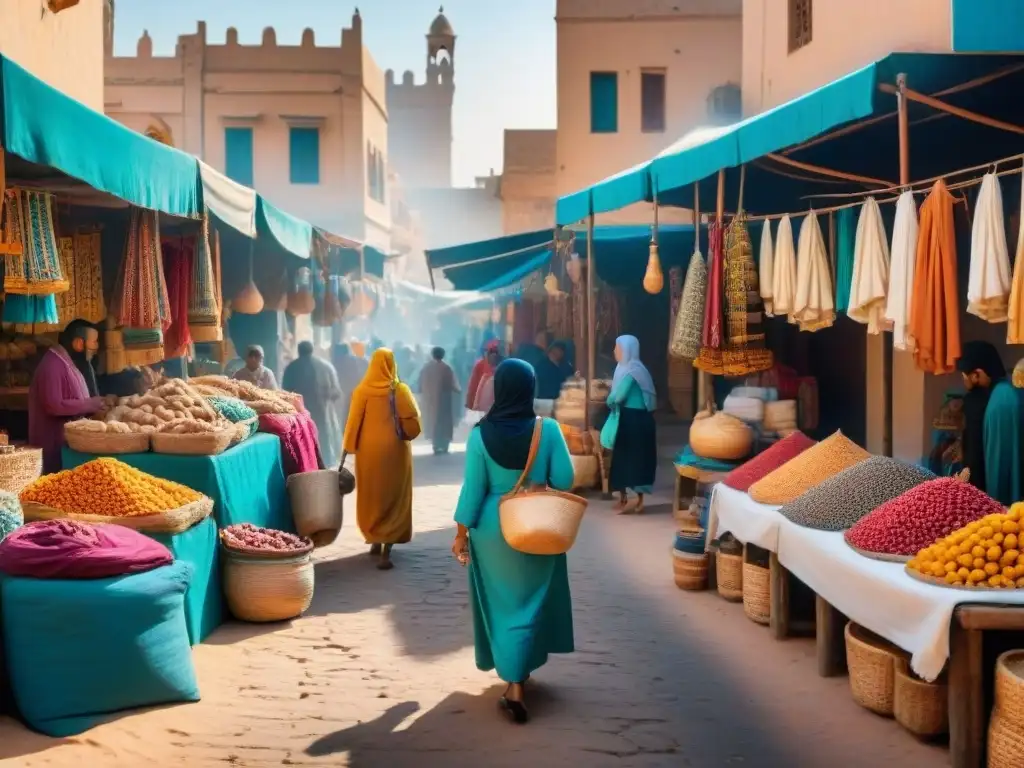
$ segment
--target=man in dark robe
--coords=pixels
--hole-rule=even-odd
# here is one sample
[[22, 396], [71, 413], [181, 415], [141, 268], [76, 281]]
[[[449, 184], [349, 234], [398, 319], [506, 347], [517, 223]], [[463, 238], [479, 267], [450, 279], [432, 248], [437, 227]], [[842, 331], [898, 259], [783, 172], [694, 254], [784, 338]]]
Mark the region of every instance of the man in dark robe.
[[431, 439], [434, 454], [439, 455], [448, 453], [454, 430], [455, 395], [462, 393], [453, 370], [444, 360], [445, 352], [442, 347], [435, 347], [432, 351], [432, 360], [424, 366], [419, 378], [418, 390], [421, 396], [420, 402], [424, 425], [424, 433]]

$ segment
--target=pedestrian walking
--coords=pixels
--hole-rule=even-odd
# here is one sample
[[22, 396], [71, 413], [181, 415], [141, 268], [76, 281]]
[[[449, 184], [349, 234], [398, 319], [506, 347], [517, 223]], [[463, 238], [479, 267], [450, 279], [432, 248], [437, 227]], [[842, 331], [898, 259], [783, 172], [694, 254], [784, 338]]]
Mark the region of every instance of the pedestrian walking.
[[462, 393], [453, 370], [444, 360], [445, 350], [441, 347], [434, 347], [431, 354], [432, 360], [426, 364], [420, 374], [418, 386], [421, 408], [423, 413], [424, 431], [431, 440], [434, 454], [439, 455], [448, 453], [454, 430], [454, 395]]
[[[494, 375], [495, 400], [492, 407], [471, 433], [467, 444], [465, 477], [454, 518], [458, 527], [452, 551], [468, 568], [477, 667], [483, 671], [495, 670], [507, 686], [499, 703], [517, 724], [528, 721], [524, 685], [532, 673], [547, 662], [549, 654], [574, 652], [572, 609], [566, 555], [544, 556], [525, 554], [510, 548], [501, 531], [498, 507], [500, 498], [514, 488], [527, 465], [536, 419], [534, 409], [535, 373], [529, 364], [512, 358], [499, 364]], [[557, 422], [543, 419], [539, 447], [526, 485], [546, 485], [557, 490], [570, 490], [574, 475], [570, 454]]]

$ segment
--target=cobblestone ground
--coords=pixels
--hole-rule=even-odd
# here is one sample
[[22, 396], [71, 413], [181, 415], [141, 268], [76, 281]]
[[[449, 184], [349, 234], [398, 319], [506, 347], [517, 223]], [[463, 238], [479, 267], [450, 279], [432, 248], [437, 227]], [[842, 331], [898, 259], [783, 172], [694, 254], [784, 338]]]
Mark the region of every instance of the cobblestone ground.
[[0, 767], [137, 768], [144, 766], [354, 766], [358, 768], [556, 766], [636, 768], [743, 765], [776, 768], [899, 765], [905, 767], [949, 764], [945, 751], [919, 743], [892, 722], [869, 714], [852, 703], [845, 678], [825, 680], [816, 676], [813, 644], [805, 639], [773, 643], [766, 630], [745, 620], [741, 608], [707, 593], [681, 593], [672, 585], [669, 549], [673, 527], [667, 494], [656, 496], [643, 517], [615, 517], [606, 503], [595, 500], [570, 560], [578, 653], [556, 658], [540, 671], [530, 692], [533, 721], [523, 728], [505, 722], [495, 703], [502, 690], [493, 676], [475, 670], [465, 574], [448, 553], [453, 533], [450, 520], [462, 473], [462, 455], [416, 457], [416, 538], [396, 553], [396, 570], [382, 574], [374, 568], [350, 516], [339, 542], [318, 555], [316, 598], [308, 615], [287, 625], [261, 627], [229, 623], [194, 652], [204, 700], [198, 704], [153, 710], [121, 718], [65, 742], [42, 738], [9, 721], [0, 722]]

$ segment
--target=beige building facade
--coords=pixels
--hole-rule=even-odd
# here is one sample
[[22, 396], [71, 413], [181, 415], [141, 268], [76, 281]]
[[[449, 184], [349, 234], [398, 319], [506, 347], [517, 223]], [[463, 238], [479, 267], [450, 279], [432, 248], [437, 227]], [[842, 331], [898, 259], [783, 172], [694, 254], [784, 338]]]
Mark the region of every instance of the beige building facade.
[[838, 2], [834, 0], [742, 0], [742, 98], [744, 115], [752, 115], [795, 98], [893, 52], [950, 52], [952, 43], [951, 3], [947, 0], [861, 0]]
[[110, 0], [80, 0], [76, 4], [54, 13], [45, 0], [0, 0], [0, 53], [55, 88], [98, 111], [103, 109], [104, 45], [106, 10]]
[[388, 126], [385, 78], [363, 41], [361, 16], [356, 12], [337, 40], [317, 42], [313, 30], [306, 29], [299, 45], [280, 45], [272, 28], [265, 29], [259, 44], [241, 44], [236, 29], [228, 28], [224, 44], [209, 44], [205, 22], [199, 22], [196, 33], [180, 36], [173, 56], [154, 56], [152, 41], [144, 32], [134, 56], [115, 56], [107, 50], [105, 108], [107, 114], [135, 130], [155, 136], [197, 156], [239, 182], [254, 187], [275, 204], [326, 229], [351, 236], [386, 249], [390, 248], [391, 215], [387, 192]]
[[[742, 74], [742, 0], [558, 0], [556, 8], [558, 105], [556, 195], [565, 195], [650, 158], [689, 130], [709, 124], [735, 121], [740, 115], [739, 91]], [[650, 206], [635, 206], [599, 217], [602, 223], [649, 223], [652, 219]], [[666, 210], [664, 220], [688, 220], [690, 213]]]
[[557, 196], [557, 130], [506, 130], [504, 134], [503, 151], [503, 169], [500, 186], [503, 234], [512, 234], [549, 228], [554, 224], [554, 207]]

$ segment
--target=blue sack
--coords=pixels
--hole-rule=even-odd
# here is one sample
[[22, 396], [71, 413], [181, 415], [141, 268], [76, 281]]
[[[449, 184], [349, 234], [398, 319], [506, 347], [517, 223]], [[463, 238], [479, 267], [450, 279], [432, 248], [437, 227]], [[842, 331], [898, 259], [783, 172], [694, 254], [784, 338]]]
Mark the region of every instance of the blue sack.
[[5, 653], [14, 700], [28, 726], [50, 737], [66, 737], [84, 732], [124, 709], [200, 700], [184, 613], [184, 597], [192, 573], [190, 564], [177, 562], [140, 574], [97, 580], [47, 580], [6, 576], [0, 585]]

